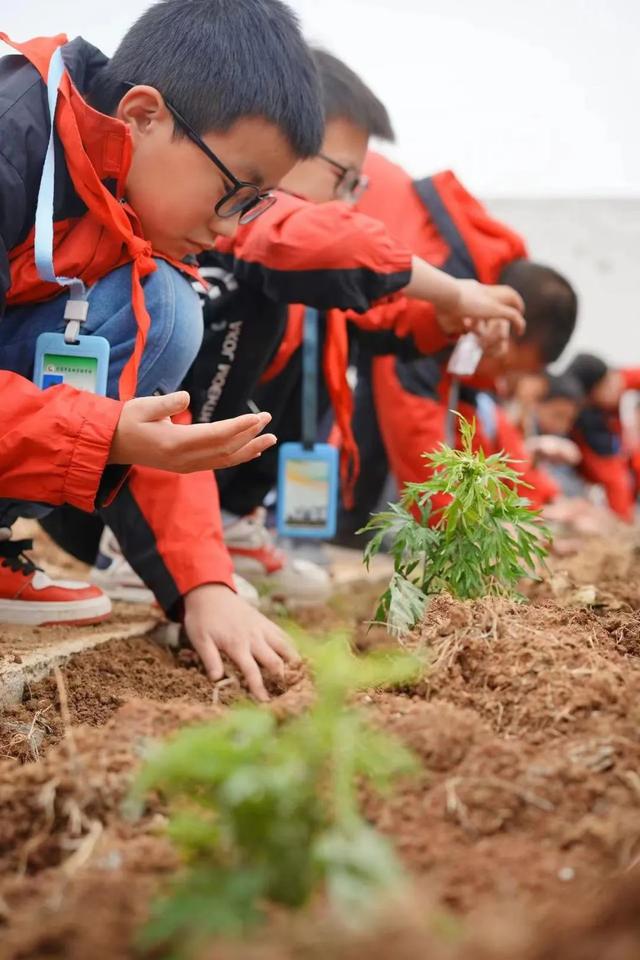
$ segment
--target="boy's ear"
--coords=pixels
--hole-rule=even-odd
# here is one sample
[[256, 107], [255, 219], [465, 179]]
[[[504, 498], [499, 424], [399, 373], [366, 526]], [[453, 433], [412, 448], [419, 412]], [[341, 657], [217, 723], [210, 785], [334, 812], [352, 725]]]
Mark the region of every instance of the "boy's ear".
[[139, 85], [131, 88], [121, 99], [116, 110], [116, 117], [130, 126], [132, 130], [142, 134], [147, 133], [154, 124], [169, 122], [173, 123], [173, 118], [158, 90], [151, 86]]

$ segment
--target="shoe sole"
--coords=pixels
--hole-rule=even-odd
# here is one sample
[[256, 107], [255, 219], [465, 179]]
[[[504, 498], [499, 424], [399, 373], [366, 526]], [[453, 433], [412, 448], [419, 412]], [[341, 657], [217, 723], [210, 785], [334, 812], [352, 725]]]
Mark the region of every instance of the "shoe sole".
[[39, 601], [0, 600], [0, 623], [31, 626], [92, 624], [104, 621], [110, 616], [112, 608], [110, 598], [105, 595], [81, 601], [37, 602]]

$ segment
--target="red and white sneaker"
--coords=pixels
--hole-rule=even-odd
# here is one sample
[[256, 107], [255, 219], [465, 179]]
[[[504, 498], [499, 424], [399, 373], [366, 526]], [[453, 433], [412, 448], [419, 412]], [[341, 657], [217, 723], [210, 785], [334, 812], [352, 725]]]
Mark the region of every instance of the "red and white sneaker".
[[100, 622], [111, 614], [111, 601], [98, 587], [81, 582], [62, 580], [53, 580], [25, 555], [25, 551], [31, 550], [33, 545], [31, 540], [12, 541], [3, 539], [0, 543], [0, 623], [29, 625], [66, 624], [84, 624]]
[[262, 593], [295, 606], [316, 605], [326, 602], [332, 594], [332, 583], [329, 573], [317, 564], [303, 558], [291, 557], [277, 547], [272, 535], [266, 526], [266, 510], [260, 506], [252, 514], [242, 517], [225, 516], [224, 537], [237, 573], [249, 580]]

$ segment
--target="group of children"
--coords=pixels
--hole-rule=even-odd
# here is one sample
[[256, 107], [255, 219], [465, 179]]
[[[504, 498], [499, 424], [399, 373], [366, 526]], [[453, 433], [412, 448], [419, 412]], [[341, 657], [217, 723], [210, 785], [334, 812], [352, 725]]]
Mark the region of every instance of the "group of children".
[[[351, 544], [392, 476], [396, 486], [426, 477], [422, 453], [457, 437], [451, 406], [478, 421], [476, 443], [520, 459], [531, 499], [540, 505], [559, 499], [562, 481], [556, 465], [577, 465], [587, 479], [604, 485], [613, 508], [630, 519], [635, 497], [627, 443], [616, 416], [619, 395], [636, 386], [633, 374], [602, 370], [595, 358], [578, 357], [560, 377], [545, 372], [568, 344], [576, 322], [577, 298], [569, 282], [553, 269], [530, 261], [522, 238], [489, 215], [450, 171], [416, 181], [368, 145], [371, 138], [394, 139], [386, 107], [350, 68], [329, 53], [306, 46], [294, 16], [280, 0], [158, 0], [130, 29], [110, 61], [82, 38], [8, 42], [16, 52], [0, 60], [0, 388], [4, 413], [0, 436], [0, 621], [17, 623], [84, 622], [108, 615], [111, 597], [157, 601], [170, 619], [180, 621], [212, 680], [223, 676], [222, 652], [236, 662], [255, 697], [266, 698], [262, 670], [278, 672], [295, 654], [283, 632], [259, 611], [253, 584], [290, 602], [320, 602], [331, 592], [330, 575], [322, 565], [280, 546], [266, 523], [265, 501], [278, 487], [277, 441], [301, 441], [309, 386], [303, 356], [305, 310], [318, 311], [320, 343], [313, 388], [319, 426], [340, 450], [341, 501], [337, 539]], [[57, 334], [63, 356], [90, 356], [100, 337], [107, 343], [104, 397], [40, 375], [37, 343], [45, 335]], [[35, 518], [65, 550], [92, 566], [91, 584], [51, 581], [28, 554], [29, 544], [11, 538], [11, 525], [20, 516]], [[473, 376], [453, 376], [448, 363], [459, 336], [472, 331], [484, 354]], [[608, 466], [614, 456], [621, 472], [614, 491]], [[570, 438], [554, 454], [548, 433]]]

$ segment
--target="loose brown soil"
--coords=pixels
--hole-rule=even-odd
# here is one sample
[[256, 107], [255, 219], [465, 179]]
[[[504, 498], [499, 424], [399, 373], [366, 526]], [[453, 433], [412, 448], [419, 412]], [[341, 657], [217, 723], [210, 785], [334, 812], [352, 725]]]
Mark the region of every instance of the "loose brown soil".
[[[406, 742], [422, 761], [421, 773], [389, 798], [363, 797], [367, 817], [394, 841], [411, 879], [406, 898], [383, 911], [367, 933], [340, 930], [319, 905], [302, 918], [276, 914], [254, 944], [213, 946], [204, 956], [221, 960], [378, 960], [639, 960], [640, 943], [640, 567], [632, 541], [616, 545], [592, 539], [576, 555], [556, 561], [547, 582], [531, 587], [532, 602], [434, 600], [422, 627], [406, 644], [427, 653], [429, 664], [419, 682], [391, 692], [372, 691], [360, 698], [373, 720]], [[151, 742], [184, 724], [217, 717], [242, 691], [235, 677], [212, 688], [189, 653], [174, 654], [146, 639], [117, 641], [70, 659], [60, 676], [33, 685], [22, 704], [4, 713], [0, 726], [0, 959], [121, 960], [134, 957], [132, 941], [153, 893], [175, 866], [175, 856], [162, 834], [163, 809], [155, 802], [139, 820], [128, 819], [123, 805], [132, 778]], [[370, 589], [353, 590], [329, 609], [306, 614], [305, 625], [320, 635], [339, 626], [350, 631], [357, 648], [380, 643], [362, 625], [373, 609]], [[273, 688], [273, 708], [282, 716], [305, 708], [313, 694], [309, 678], [301, 670], [290, 675], [285, 693]]]

